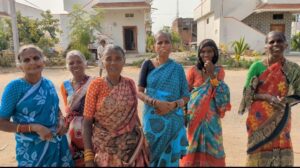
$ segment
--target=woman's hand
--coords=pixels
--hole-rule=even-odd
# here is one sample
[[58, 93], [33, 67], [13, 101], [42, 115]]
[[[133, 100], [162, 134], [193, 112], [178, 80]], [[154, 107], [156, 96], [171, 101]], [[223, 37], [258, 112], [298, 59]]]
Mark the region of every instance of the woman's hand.
[[43, 140], [51, 140], [53, 136], [50, 129], [42, 125], [38, 124], [30, 124], [30, 125], [32, 129], [32, 131], [36, 132], [40, 137]]
[[211, 76], [212, 74], [213, 76], [214, 70], [214, 65], [211, 61], [207, 60], [204, 64], [204, 67], [207, 74]]
[[65, 122], [63, 118], [61, 118], [60, 117], [58, 126], [57, 130], [57, 134], [61, 136], [62, 135], [66, 134], [68, 132], [68, 128], [66, 126]]
[[268, 98], [269, 103], [275, 108], [278, 109], [283, 109], [285, 106], [284, 99], [282, 98], [269, 95]]
[[176, 102], [159, 101], [158, 101], [155, 104], [156, 113], [160, 115], [164, 115], [168, 113], [176, 108]]

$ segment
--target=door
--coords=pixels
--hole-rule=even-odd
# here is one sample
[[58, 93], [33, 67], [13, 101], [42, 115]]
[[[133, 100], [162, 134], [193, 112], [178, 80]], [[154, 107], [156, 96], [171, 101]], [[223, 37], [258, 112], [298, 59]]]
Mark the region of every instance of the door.
[[130, 26], [132, 27], [123, 27], [123, 31], [124, 43], [124, 47], [126, 51], [137, 51], [137, 28], [134, 26]]
[[285, 24], [271, 24], [270, 27], [270, 31], [276, 31], [285, 33]]

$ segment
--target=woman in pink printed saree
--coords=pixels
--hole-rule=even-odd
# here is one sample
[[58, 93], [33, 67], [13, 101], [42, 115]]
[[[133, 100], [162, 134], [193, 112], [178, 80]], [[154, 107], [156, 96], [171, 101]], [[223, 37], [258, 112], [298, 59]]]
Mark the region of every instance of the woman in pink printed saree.
[[66, 119], [66, 125], [69, 130], [68, 134], [70, 143], [69, 143], [72, 154], [73, 159], [75, 163], [75, 166], [84, 166], [84, 160], [83, 156], [84, 148], [82, 134], [82, 126], [85, 97], [88, 87], [93, 78], [85, 74], [86, 60], [84, 56], [81, 52], [76, 50], [72, 50], [67, 53], [66, 60], [66, 64], [67, 68], [72, 74], [72, 79], [64, 81], [60, 88], [64, 103], [65, 107], [65, 111], [67, 115], [65, 119]]

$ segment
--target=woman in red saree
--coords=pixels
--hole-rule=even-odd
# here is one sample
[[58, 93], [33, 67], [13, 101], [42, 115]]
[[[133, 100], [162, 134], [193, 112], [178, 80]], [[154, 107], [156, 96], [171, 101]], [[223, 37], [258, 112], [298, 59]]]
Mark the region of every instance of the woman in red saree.
[[120, 74], [125, 63], [125, 56], [123, 51], [119, 46], [111, 45], [107, 45], [104, 50], [102, 60], [108, 75], [102, 78], [98, 78], [91, 82], [87, 93], [84, 114], [84, 126], [85, 166], [106, 166], [123, 167], [134, 166], [143, 167], [148, 165], [148, 153], [146, 149], [146, 143], [137, 112], [137, 101], [135, 84], [133, 80], [122, 76]]
[[66, 60], [66, 64], [67, 68], [72, 74], [72, 79], [64, 81], [60, 88], [63, 99], [64, 104], [66, 108], [65, 109], [66, 115], [67, 113], [66, 120], [66, 125], [69, 129], [68, 136], [69, 136], [70, 148], [72, 153], [72, 157], [75, 163], [75, 165], [80, 167], [84, 166], [84, 161], [83, 154], [84, 148], [82, 134], [82, 126], [84, 106], [86, 92], [89, 85], [93, 78], [85, 74], [85, 70], [86, 64], [86, 60], [84, 56], [81, 52], [76, 50], [72, 50], [67, 53]]
[[300, 66], [289, 61], [284, 56], [284, 51], [287, 47], [287, 42], [283, 33], [279, 32], [271, 32], [267, 35], [265, 48], [269, 55], [267, 59], [255, 63], [250, 67], [244, 92], [244, 96], [240, 106], [239, 113], [243, 114], [246, 109], [249, 111], [246, 126], [247, 124], [248, 140], [248, 147], [247, 151], [248, 155], [247, 166], [255, 167], [260, 166], [268, 167], [271, 166], [293, 166], [294, 162], [293, 151], [290, 134], [291, 128], [291, 106], [298, 102], [300, 97]]

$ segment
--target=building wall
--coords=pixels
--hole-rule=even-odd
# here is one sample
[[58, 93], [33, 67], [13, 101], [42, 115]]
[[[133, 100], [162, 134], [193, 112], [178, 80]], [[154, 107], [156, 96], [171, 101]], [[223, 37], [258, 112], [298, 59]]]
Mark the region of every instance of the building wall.
[[241, 20], [250, 15], [256, 7], [257, 3], [257, 1], [255, 0], [220, 0], [223, 2], [221, 7], [223, 12], [222, 12], [223, 17], [233, 17], [239, 20]]
[[57, 46], [55, 47], [59, 48], [63, 49], [63, 50], [67, 48], [70, 42], [70, 38], [69, 35], [70, 31], [69, 24], [68, 24], [70, 20], [70, 18], [65, 14], [66, 15], [60, 14], [62, 15], [54, 15], [54, 18], [59, 19], [59, 28], [62, 32], [59, 37], [59, 42]]
[[190, 42], [193, 42], [197, 40], [195, 38], [194, 40], [192, 33], [196, 34], [197, 32], [197, 25], [195, 21], [191, 18], [178, 18], [174, 20], [172, 24], [172, 30], [175, 32], [179, 33], [180, 36], [182, 40], [183, 44], [188, 45], [189, 45]]
[[19, 3], [15, 3], [16, 11], [16, 12], [20, 12], [22, 16], [25, 16], [30, 18], [31, 19], [42, 19], [41, 14], [43, 11], [38, 9], [27, 6]]
[[285, 35], [289, 43], [290, 43], [291, 35], [291, 28], [292, 18], [292, 14], [290, 13], [285, 12], [283, 17], [285, 17], [281, 20], [273, 20], [273, 14], [282, 14], [278, 12], [262, 12], [264, 13], [253, 14], [249, 16], [245, 19], [242, 21], [248, 25], [257, 29], [263, 33], [267, 34], [270, 30], [271, 26], [269, 25], [274, 24], [285, 24]]
[[300, 32], [300, 22], [292, 22], [292, 31], [291, 32], [292, 36]]
[[219, 32], [220, 34], [220, 19], [216, 18], [216, 20], [213, 13], [212, 14], [205, 17], [197, 21], [197, 42], [198, 44], [203, 40], [207, 38], [213, 39], [218, 45], [220, 41]]
[[[145, 18], [143, 10], [108, 10], [110, 11], [105, 11], [104, 16], [102, 28], [103, 28], [103, 33], [112, 38], [113, 42], [118, 45], [124, 48], [124, 43], [123, 45], [124, 40], [123, 35], [123, 26], [136, 26], [137, 28], [137, 48], [139, 53], [145, 53], [146, 43], [146, 35], [144, 18]], [[135, 17], [129, 18], [125, 18], [125, 13], [133, 13]]]
[[285, 4], [295, 4], [300, 3], [300, 0], [262, 0], [263, 3], [270, 3]]
[[6, 0], [0, 0], [0, 17], [2, 13], [3, 14], [6, 16], [10, 13], [9, 4], [10, 3]]

